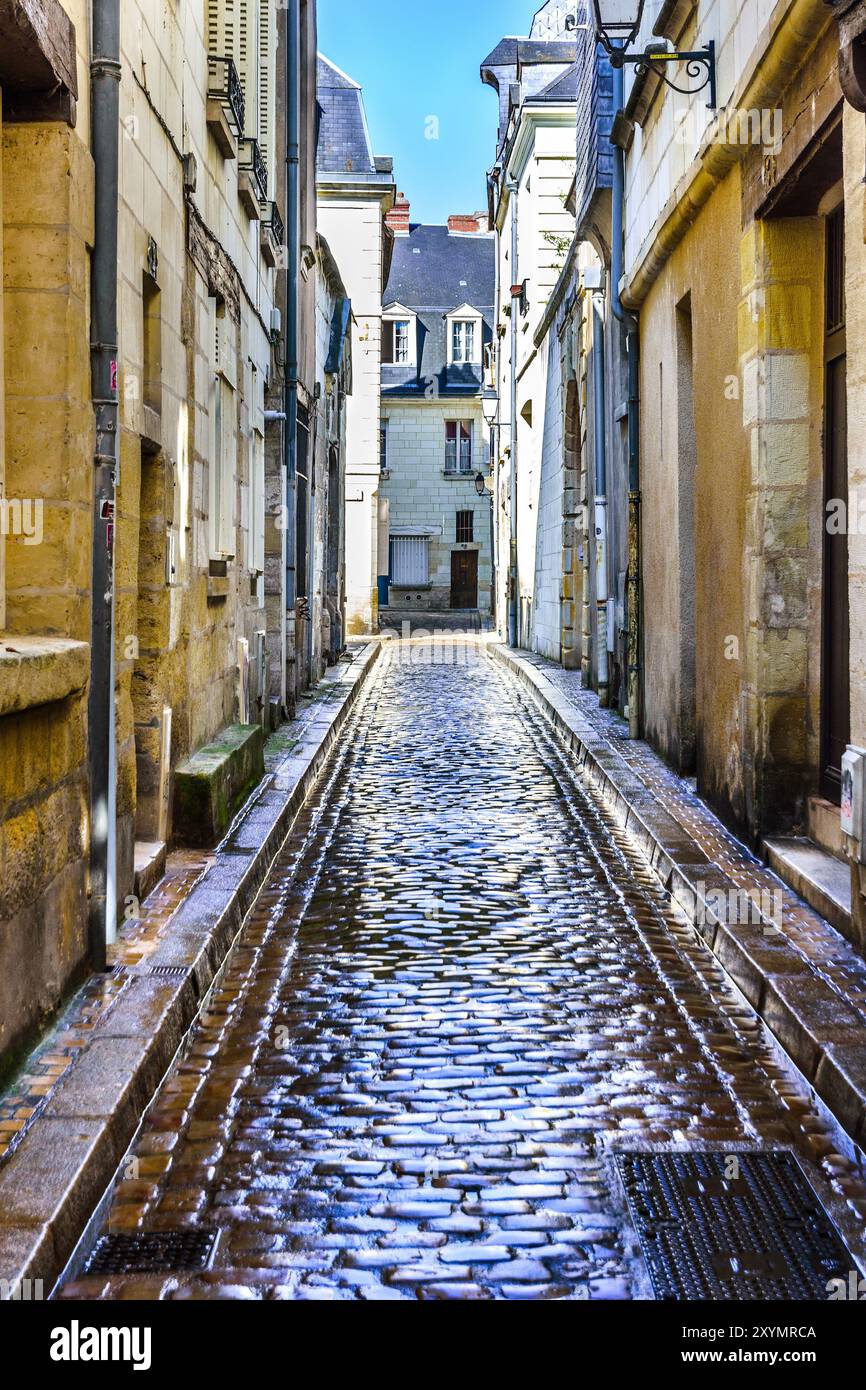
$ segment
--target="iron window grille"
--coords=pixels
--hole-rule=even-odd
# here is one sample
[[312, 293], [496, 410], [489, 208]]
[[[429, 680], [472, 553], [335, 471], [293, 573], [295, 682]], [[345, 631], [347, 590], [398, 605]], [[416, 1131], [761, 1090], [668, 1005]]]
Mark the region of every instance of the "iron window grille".
[[472, 510], [460, 510], [456, 512], [456, 542], [460, 544], [465, 544], [472, 543], [474, 539], [473, 526], [474, 528], [474, 514]]

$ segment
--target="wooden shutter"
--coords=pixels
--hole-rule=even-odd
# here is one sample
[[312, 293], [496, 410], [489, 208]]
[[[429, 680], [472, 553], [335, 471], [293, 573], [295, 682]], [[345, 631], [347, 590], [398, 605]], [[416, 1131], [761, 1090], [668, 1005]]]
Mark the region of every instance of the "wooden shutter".
[[276, 166], [276, 29], [274, 0], [260, 0], [258, 20], [259, 35], [258, 46], [258, 138], [271, 180], [275, 180]]

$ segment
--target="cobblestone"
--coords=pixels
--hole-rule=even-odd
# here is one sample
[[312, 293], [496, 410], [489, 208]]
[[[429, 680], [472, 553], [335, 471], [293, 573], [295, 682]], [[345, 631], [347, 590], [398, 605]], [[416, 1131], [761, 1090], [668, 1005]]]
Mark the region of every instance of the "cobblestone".
[[70, 1297], [337, 1299], [612, 1299], [634, 1296], [634, 1259], [608, 1157], [613, 1148], [791, 1145], [859, 1250], [866, 1186], [800, 1085], [778, 1061], [756, 1020], [697, 934], [672, 906], [640, 852], [582, 780], [562, 746], [507, 672], [447, 641], [436, 662], [418, 663], [410, 646], [394, 642], [282, 852], [189, 1042], [148, 1117], [131, 1169], [114, 1194], [107, 1230], [221, 1229], [214, 1270], [202, 1275], [79, 1278], [64, 1292]]

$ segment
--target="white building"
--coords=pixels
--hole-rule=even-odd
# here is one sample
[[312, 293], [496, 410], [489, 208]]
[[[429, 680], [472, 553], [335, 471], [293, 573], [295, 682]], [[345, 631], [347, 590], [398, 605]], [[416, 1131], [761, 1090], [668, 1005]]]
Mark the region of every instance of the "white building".
[[[575, 173], [575, 43], [566, 37], [505, 38], [481, 65], [482, 80], [496, 90], [500, 99], [497, 157], [490, 178], [491, 213], [496, 232], [498, 300], [495, 323], [500, 410], [494, 473], [499, 556], [497, 612], [504, 618], [516, 583], [516, 637], [520, 644], [559, 659], [562, 645], [561, 592], [563, 532], [563, 475], [565, 402], [562, 397], [558, 339], [539, 337], [549, 299], [560, 278], [574, 237], [574, 219], [566, 203]], [[555, 466], [542, 467], [543, 459], [555, 459]]]
[[409, 225], [409, 206], [402, 197], [389, 220], [396, 236], [391, 272], [385, 294], [381, 383], [382, 407], [380, 446], [382, 516], [387, 518], [389, 545], [381, 548], [380, 597], [393, 617], [402, 611], [456, 611], [490, 613], [493, 578], [489, 442], [482, 407], [486, 363], [490, 362], [494, 292], [494, 243], [485, 214], [450, 218], [448, 226]]
[[379, 438], [379, 394], [382, 294], [387, 277], [392, 239], [384, 220], [395, 199], [390, 160], [373, 156], [361, 90], [357, 83], [320, 55], [317, 76], [317, 92], [321, 115], [317, 154], [318, 225], [338, 265], [353, 309], [352, 349], [353, 391], [347, 408], [346, 537], [347, 634], [375, 631], [377, 621]]

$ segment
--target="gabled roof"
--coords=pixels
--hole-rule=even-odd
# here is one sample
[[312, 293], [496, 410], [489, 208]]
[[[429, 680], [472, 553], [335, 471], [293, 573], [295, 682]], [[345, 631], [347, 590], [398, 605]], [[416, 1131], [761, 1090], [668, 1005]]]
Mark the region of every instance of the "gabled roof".
[[349, 173], [376, 174], [376, 165], [368, 130], [361, 89], [359, 84], [319, 53], [317, 60], [317, 97], [320, 114], [316, 165], [319, 173]]

